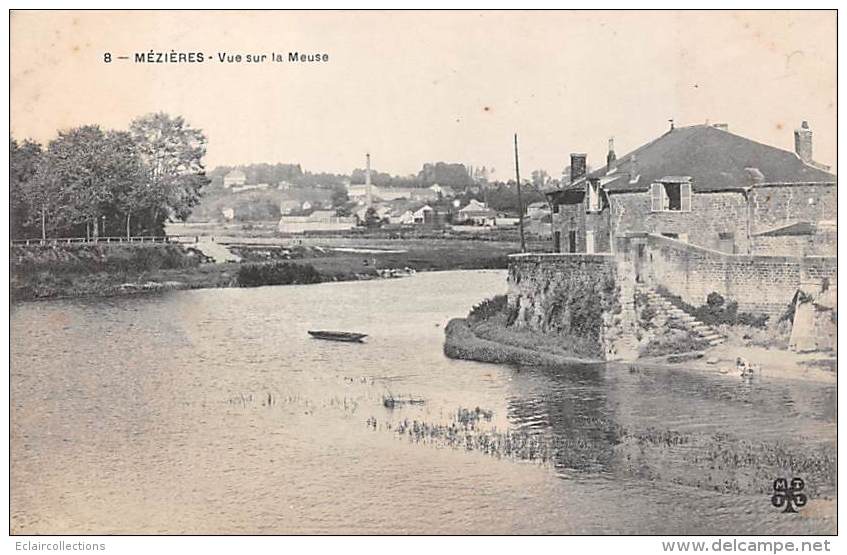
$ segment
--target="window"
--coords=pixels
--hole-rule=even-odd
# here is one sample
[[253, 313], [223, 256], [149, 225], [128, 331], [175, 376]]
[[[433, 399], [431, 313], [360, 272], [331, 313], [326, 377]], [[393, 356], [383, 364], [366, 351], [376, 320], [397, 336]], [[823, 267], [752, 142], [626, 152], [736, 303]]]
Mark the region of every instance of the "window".
[[691, 212], [691, 199], [692, 195], [690, 182], [657, 182], [652, 184], [651, 189], [651, 203], [653, 212]]
[[586, 231], [586, 254], [595, 254], [595, 240], [594, 231]]
[[597, 212], [601, 211], [600, 194], [600, 187], [598, 181], [586, 181], [586, 203], [587, 201], [586, 210], [588, 212]]

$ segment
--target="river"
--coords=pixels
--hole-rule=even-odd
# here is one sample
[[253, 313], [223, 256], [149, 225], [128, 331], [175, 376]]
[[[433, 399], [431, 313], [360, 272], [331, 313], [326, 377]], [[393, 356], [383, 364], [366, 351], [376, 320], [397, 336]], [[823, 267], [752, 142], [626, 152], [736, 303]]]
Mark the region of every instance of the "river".
[[[413, 533], [546, 533], [733, 534], [834, 533], [835, 492], [819, 493], [798, 514], [784, 514], [770, 505], [770, 475], [761, 481], [762, 492], [723, 492], [690, 474], [712, 472], [693, 459], [691, 446], [631, 439], [665, 430], [701, 443], [718, 434], [730, 434], [738, 441], [771, 441], [807, 451], [835, 444], [835, 386], [763, 379], [751, 384], [729, 376], [709, 376], [681, 370], [595, 366], [550, 371], [449, 360], [442, 353], [444, 324], [487, 296], [505, 291], [505, 271], [428, 272], [402, 279], [296, 286], [178, 291], [146, 296], [19, 303], [11, 310], [11, 529], [15, 534], [120, 533], [170, 534]], [[448, 430], [463, 408], [480, 417], [473, 433], [522, 434], [568, 445], [569, 450], [541, 461], [491, 455], [433, 438], [422, 440], [405, 430], [407, 421]], [[316, 328], [360, 331], [370, 335], [363, 345], [311, 340], [306, 332]], [[425, 403], [384, 408], [383, 395], [423, 399]], [[619, 444], [611, 430], [630, 438]]]

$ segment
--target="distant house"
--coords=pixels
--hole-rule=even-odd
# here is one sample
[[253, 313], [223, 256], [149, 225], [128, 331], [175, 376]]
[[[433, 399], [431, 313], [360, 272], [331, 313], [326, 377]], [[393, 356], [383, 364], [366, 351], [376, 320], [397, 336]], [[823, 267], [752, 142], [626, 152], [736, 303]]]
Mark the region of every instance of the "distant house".
[[223, 184], [225, 188], [236, 187], [245, 185], [247, 180], [246, 176], [244, 172], [238, 169], [234, 169], [225, 176], [224, 175]]
[[531, 218], [540, 213], [550, 213], [550, 207], [548, 203], [544, 201], [539, 201], [527, 205], [526, 211], [526, 215]]
[[282, 200], [279, 206], [280, 210], [280, 214], [284, 215], [288, 215], [294, 212], [299, 211], [301, 207], [301, 203], [296, 200]]
[[424, 205], [413, 212], [412, 216], [414, 224], [425, 225], [432, 225], [435, 221], [435, 212], [433, 208], [428, 205]]
[[437, 183], [428, 188], [436, 195], [436, 199], [439, 195], [443, 198], [452, 198], [456, 196], [454, 189], [448, 186], [443, 186]]
[[472, 223], [476, 225], [494, 225], [496, 216], [496, 212], [486, 206], [486, 204], [472, 198], [468, 204], [456, 213], [455, 223]]
[[399, 208], [394, 210], [388, 215], [389, 223], [393, 224], [406, 225], [411, 225], [415, 223], [414, 212], [410, 209]]
[[250, 190], [264, 190], [269, 188], [269, 183], [261, 183], [259, 184], [248, 184], [237, 186], [239, 185], [233, 185], [231, 188], [232, 192], [242, 192]]
[[[437, 199], [437, 193], [429, 188], [403, 187], [388, 187], [371, 185], [370, 193], [372, 200], [390, 201], [402, 199], [425, 201], [432, 201]], [[348, 197], [353, 200], [362, 201], [366, 198], [368, 193], [366, 184], [352, 184], [347, 186]]]
[[[373, 207], [375, 215], [380, 221], [388, 218], [392, 211], [390, 206], [383, 204], [375, 204]], [[365, 222], [368, 207], [363, 205], [356, 210], [355, 215], [359, 220], [359, 221]]]
[[317, 210], [308, 215], [302, 216], [282, 216], [279, 221], [278, 226], [278, 230], [283, 233], [301, 233], [309, 231], [340, 231], [353, 229], [357, 226], [355, 217], [340, 217], [332, 210]]
[[235, 216], [235, 211], [232, 207], [228, 207], [221, 210], [222, 214], [225, 220], [233, 220]]
[[524, 228], [526, 233], [548, 238], [552, 236], [552, 215], [550, 207], [548, 203], [543, 201], [532, 203], [527, 206], [527, 214], [524, 218]]
[[[348, 184], [347, 189], [348, 197], [352, 200], [362, 200], [368, 196], [368, 187], [364, 184]], [[370, 189], [371, 195], [373, 199], [378, 198], [378, 192], [379, 188], [371, 184]]]
[[516, 226], [520, 223], [520, 218], [515, 215], [511, 214], [503, 213], [499, 213], [495, 216], [493, 225], [498, 226], [507, 227], [512, 226]]
[[556, 210], [553, 219], [554, 247], [556, 251], [570, 253], [607, 253], [613, 250], [615, 238], [639, 233], [663, 236], [729, 254], [835, 255], [834, 230], [826, 223], [836, 220], [836, 176], [812, 160], [812, 135], [807, 122], [795, 131], [795, 153], [757, 142], [729, 132], [725, 125], [699, 125], [675, 128], [617, 160], [610, 147], [606, 167], [587, 174], [585, 154], [571, 154], [571, 186], [547, 195]]

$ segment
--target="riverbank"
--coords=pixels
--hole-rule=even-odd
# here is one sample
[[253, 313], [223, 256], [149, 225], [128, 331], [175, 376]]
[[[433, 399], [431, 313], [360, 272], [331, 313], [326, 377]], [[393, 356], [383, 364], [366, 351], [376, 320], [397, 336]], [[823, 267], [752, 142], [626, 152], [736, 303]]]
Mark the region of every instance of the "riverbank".
[[456, 318], [449, 321], [445, 329], [444, 353], [448, 358], [500, 364], [556, 367], [557, 366], [579, 364], [603, 364], [603, 361], [584, 359], [562, 350], [556, 353], [556, 347], [550, 344], [546, 350], [541, 346], [543, 339], [534, 338], [528, 333], [503, 331], [495, 341], [479, 334], [479, 328], [472, 327], [466, 318]]
[[[295, 276], [288, 283], [307, 283], [379, 279], [385, 270], [406, 268], [418, 271], [434, 271], [507, 268], [507, 255], [518, 250], [518, 245], [510, 242], [447, 240], [431, 240], [351, 241], [346, 239], [339, 242], [329, 240], [321, 242], [296, 240], [283, 244], [239, 244], [226, 247], [238, 257], [239, 262], [213, 262], [190, 244], [128, 244], [60, 245], [13, 247], [10, 251], [10, 296], [13, 301], [22, 301], [79, 297], [131, 295], [167, 290], [254, 286], [280, 284], [279, 280], [262, 281], [255, 276], [278, 276], [279, 272], [265, 272], [260, 266], [299, 265], [301, 270], [284, 272]], [[253, 269], [248, 280], [238, 278], [248, 264]], [[298, 279], [300, 273], [308, 275], [308, 279]]]
[[626, 362], [609, 362], [578, 355], [568, 348], [568, 341], [554, 335], [511, 328], [507, 325], [508, 315], [495, 310], [487, 314], [480, 314], [479, 305], [467, 318], [457, 318], [450, 321], [445, 329], [444, 354], [450, 358], [519, 366], [560, 367], [577, 364], [607, 364], [624, 366], [631, 369], [642, 367], [680, 369], [736, 380], [740, 378], [735, 364], [739, 356], [759, 369], [759, 379], [763, 376], [835, 385], [837, 378], [836, 353], [826, 352], [814, 352], [800, 353], [783, 349], [746, 344], [731, 336], [725, 344], [688, 352], [677, 352], [656, 356], [647, 356]]

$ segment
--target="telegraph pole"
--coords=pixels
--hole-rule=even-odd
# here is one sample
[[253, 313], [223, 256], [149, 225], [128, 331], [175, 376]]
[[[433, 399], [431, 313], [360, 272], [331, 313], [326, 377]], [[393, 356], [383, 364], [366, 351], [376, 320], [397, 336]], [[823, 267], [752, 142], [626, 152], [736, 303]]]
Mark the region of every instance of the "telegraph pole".
[[526, 252], [524, 232], [524, 212], [522, 198], [520, 175], [519, 170], [518, 141], [517, 132], [514, 136], [515, 158], [515, 163], [519, 211], [519, 227], [520, 233], [521, 253]]

